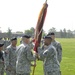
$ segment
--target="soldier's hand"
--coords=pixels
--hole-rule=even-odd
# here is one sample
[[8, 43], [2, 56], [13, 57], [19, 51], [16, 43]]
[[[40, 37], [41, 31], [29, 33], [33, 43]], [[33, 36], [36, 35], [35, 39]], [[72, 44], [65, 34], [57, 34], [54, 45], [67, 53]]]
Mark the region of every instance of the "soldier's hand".
[[8, 68], [6, 68], [6, 71], [12, 71]]
[[36, 64], [35, 62], [32, 64], [30, 65], [33, 66], [33, 67], [37, 65]]
[[11, 68], [9, 67], [7, 67], [6, 70], [11, 72]]
[[5, 50], [5, 53], [8, 54], [10, 52], [7, 50]]

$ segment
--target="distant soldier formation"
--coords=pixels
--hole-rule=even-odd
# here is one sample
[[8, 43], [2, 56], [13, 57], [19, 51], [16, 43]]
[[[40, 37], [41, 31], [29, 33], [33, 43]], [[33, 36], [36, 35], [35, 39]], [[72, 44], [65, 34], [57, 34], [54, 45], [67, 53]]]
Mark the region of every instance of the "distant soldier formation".
[[[9, 40], [6, 38], [0, 38], [0, 75], [4, 75], [5, 72], [6, 74], [7, 75], [30, 75], [31, 71], [31, 66], [36, 66], [36, 64], [35, 63], [31, 63], [33, 62], [37, 59], [40, 59], [38, 60], [43, 61], [43, 66], [40, 66], [44, 68], [43, 69], [44, 75], [61, 75], [60, 66], [60, 65], [62, 58], [62, 48], [61, 44], [57, 41], [55, 39], [55, 34], [56, 33], [52, 32], [50, 33], [49, 33], [45, 36], [44, 36], [42, 40], [41, 45], [39, 45], [37, 53], [33, 50], [34, 46], [33, 41], [35, 39], [31, 39], [31, 36], [27, 35], [26, 34], [22, 36], [21, 41], [19, 46], [17, 46], [17, 37], [13, 37]], [[39, 74], [41, 75], [41, 73]]]

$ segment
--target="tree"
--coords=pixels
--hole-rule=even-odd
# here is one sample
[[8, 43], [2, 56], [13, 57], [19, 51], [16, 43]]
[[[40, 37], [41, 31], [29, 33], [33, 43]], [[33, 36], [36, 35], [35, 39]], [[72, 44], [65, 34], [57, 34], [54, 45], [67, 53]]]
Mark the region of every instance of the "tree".
[[25, 30], [25, 34], [32, 36], [32, 31], [30, 30]]
[[50, 30], [49, 28], [49, 32], [56, 32], [56, 30], [53, 26]]
[[46, 36], [47, 33], [43, 30], [42, 35], [42, 37]]
[[33, 34], [35, 30], [32, 26], [30, 29], [32, 32]]
[[34, 35], [35, 29], [32, 27], [31, 26], [30, 30], [32, 34], [33, 37]]
[[18, 31], [15, 33], [22, 34], [24, 33], [22, 31]]
[[7, 33], [9, 40], [11, 38], [12, 32], [10, 31], [13, 31], [9, 28], [8, 27]]
[[35, 29], [32, 27], [31, 28], [27, 30], [26, 29], [24, 33], [31, 36], [34, 36]]
[[64, 31], [60, 30], [60, 35], [62, 39], [63, 37], [63, 32]]
[[67, 37], [70, 38], [74, 37], [72, 31], [71, 30], [67, 30]]
[[2, 33], [1, 28], [0, 26], [0, 33]]
[[67, 37], [67, 33], [65, 27], [63, 30], [63, 37], [66, 38]]

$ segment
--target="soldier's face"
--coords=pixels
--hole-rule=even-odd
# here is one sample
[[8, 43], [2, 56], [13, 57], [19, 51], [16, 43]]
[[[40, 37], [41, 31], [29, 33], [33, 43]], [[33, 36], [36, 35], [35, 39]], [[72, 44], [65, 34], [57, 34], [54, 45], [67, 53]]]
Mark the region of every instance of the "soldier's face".
[[0, 51], [3, 50], [3, 45], [1, 48], [0, 46]]
[[44, 43], [45, 45], [49, 45], [51, 43], [52, 39], [44, 39]]
[[30, 41], [30, 39], [29, 38], [23, 38], [23, 43], [24, 41], [27, 45]]
[[17, 40], [13, 40], [12, 43], [12, 45], [16, 46], [17, 42]]
[[51, 35], [52, 40], [56, 39], [55, 38], [55, 35]]
[[31, 39], [27, 38], [27, 42], [29, 45], [30, 40]]

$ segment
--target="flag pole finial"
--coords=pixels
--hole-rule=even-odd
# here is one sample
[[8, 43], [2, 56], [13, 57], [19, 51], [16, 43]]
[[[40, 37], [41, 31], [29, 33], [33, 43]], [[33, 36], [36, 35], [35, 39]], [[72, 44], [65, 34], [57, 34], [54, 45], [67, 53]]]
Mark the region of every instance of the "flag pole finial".
[[47, 0], [45, 1], [47, 4]]

